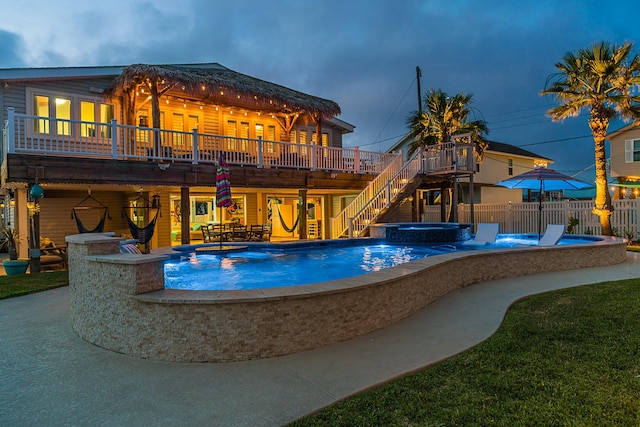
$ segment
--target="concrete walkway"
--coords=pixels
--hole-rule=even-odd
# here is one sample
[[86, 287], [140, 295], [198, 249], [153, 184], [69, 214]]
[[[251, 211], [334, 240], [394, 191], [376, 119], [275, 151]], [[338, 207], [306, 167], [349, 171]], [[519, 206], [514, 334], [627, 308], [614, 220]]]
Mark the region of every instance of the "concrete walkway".
[[29, 426], [279, 426], [365, 389], [428, 366], [473, 346], [490, 336], [499, 326], [508, 307], [515, 301], [525, 296], [551, 290], [605, 281], [640, 277], [640, 254], [628, 253], [626, 263], [612, 267], [544, 274], [486, 282], [455, 291], [412, 316], [385, 329], [345, 342], [306, 352], [264, 360], [217, 364], [189, 364], [140, 360], [95, 347], [76, 336], [70, 325], [69, 292], [68, 287], [0, 301], [0, 426]]

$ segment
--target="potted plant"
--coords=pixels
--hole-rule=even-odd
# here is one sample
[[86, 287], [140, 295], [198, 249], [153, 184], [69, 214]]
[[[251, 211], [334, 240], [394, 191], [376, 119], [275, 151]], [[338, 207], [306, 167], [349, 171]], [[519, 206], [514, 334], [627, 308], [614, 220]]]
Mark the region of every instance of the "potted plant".
[[17, 251], [17, 247], [19, 243], [19, 236], [17, 230], [10, 228], [5, 228], [0, 231], [0, 236], [3, 240], [1, 244], [3, 248], [6, 247], [9, 255], [9, 260], [3, 260], [3, 266], [7, 275], [24, 274], [26, 271], [29, 264], [28, 260], [18, 260]]

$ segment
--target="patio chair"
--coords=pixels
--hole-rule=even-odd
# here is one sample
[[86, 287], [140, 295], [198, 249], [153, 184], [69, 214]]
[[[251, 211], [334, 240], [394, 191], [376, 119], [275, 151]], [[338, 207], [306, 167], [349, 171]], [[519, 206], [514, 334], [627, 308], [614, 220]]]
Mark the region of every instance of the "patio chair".
[[236, 241], [246, 241], [247, 239], [247, 227], [245, 226], [236, 226], [232, 227], [231, 240]]
[[209, 225], [205, 224], [200, 227], [201, 233], [202, 231], [203, 241], [205, 243], [212, 242], [212, 233], [209, 227]]
[[565, 227], [563, 224], [548, 224], [545, 232], [538, 242], [538, 246], [552, 246], [557, 244], [564, 235]]
[[464, 245], [470, 245], [481, 246], [490, 244], [495, 243], [499, 229], [499, 223], [478, 223], [477, 231], [473, 239], [463, 242]]
[[262, 225], [251, 225], [249, 230], [248, 233], [248, 240], [251, 241], [263, 241], [264, 237], [264, 229]]

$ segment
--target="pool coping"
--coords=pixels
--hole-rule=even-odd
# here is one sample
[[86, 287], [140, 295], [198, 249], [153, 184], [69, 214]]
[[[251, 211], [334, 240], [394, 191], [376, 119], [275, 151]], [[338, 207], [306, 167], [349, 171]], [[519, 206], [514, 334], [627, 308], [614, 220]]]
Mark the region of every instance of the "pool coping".
[[619, 238], [606, 238], [592, 244], [572, 244], [543, 247], [531, 246], [507, 249], [502, 248], [475, 250], [438, 255], [418, 260], [380, 271], [350, 278], [307, 285], [256, 290], [208, 291], [191, 291], [163, 289], [163, 256], [155, 256], [155, 261], [146, 263], [140, 255], [112, 253], [118, 250], [118, 243], [107, 240], [86, 245], [68, 238], [72, 323], [74, 330], [82, 338], [98, 346], [139, 358], [179, 362], [227, 362], [273, 357], [312, 349], [353, 338], [383, 328], [409, 316], [452, 291], [483, 281], [538, 273], [617, 264], [626, 261], [626, 241]]
[[[256, 302], [292, 298], [301, 298], [322, 293], [336, 293], [347, 292], [355, 288], [377, 285], [383, 285], [389, 281], [436, 265], [445, 264], [461, 258], [469, 258], [487, 256], [508, 252], [533, 249], [549, 251], [583, 245], [583, 244], [567, 244], [543, 247], [533, 245], [510, 248], [484, 248], [434, 255], [385, 269], [356, 276], [311, 284], [242, 290], [198, 290], [164, 289], [134, 296], [141, 301], [165, 304], [219, 304], [239, 302]], [[616, 243], [605, 236], [598, 236], [590, 246], [598, 246]], [[384, 239], [359, 238], [345, 245], [353, 245], [374, 242], [385, 242]], [[287, 242], [279, 245], [285, 245], [291, 247], [327, 246], [330, 244], [320, 245], [314, 245], [307, 242]]]

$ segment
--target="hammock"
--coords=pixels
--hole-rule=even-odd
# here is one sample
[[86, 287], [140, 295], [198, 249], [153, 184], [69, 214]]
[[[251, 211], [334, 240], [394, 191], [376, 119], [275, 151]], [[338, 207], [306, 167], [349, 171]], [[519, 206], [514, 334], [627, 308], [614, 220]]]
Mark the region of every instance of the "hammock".
[[[127, 222], [133, 238], [137, 240], [141, 244], [145, 244], [149, 242], [153, 236], [155, 229], [156, 221], [158, 216], [159, 210], [156, 213], [154, 217], [147, 225], [143, 227], [139, 227], [131, 220], [130, 216], [127, 211], [127, 207], [123, 207], [123, 213]], [[141, 209], [139, 206], [137, 209]]]
[[[85, 233], [101, 233], [104, 231], [104, 227], [107, 217], [110, 219], [108, 207], [89, 194], [89, 195], [76, 205], [72, 209], [72, 214], [71, 212], [72, 219], [75, 219], [78, 231], [80, 234]], [[80, 211], [89, 210], [93, 210], [98, 209], [103, 210], [103, 214], [96, 227], [90, 230], [91, 229], [86, 228], [78, 214]], [[82, 204], [88, 200], [91, 200], [97, 203], [97, 206], [85, 206]]]
[[[132, 201], [132, 203], [140, 199], [143, 203], [141, 207], [136, 205], [123, 207], [123, 215], [126, 219], [128, 225], [133, 238], [137, 240], [141, 244], [145, 244], [149, 242], [153, 236], [157, 219], [160, 212], [159, 204], [154, 197], [153, 203], [152, 203], [142, 195]], [[155, 215], [149, 223], [143, 227], [138, 227], [131, 219], [128, 209], [143, 210], [151, 211], [152, 209], [156, 210]]]
[[284, 230], [289, 233], [293, 233], [295, 230], [298, 224], [299, 223], [301, 210], [298, 210], [298, 214], [295, 222], [291, 228], [290, 228], [286, 225], [285, 221], [280, 212], [280, 210], [278, 207], [278, 213], [281, 224]]

